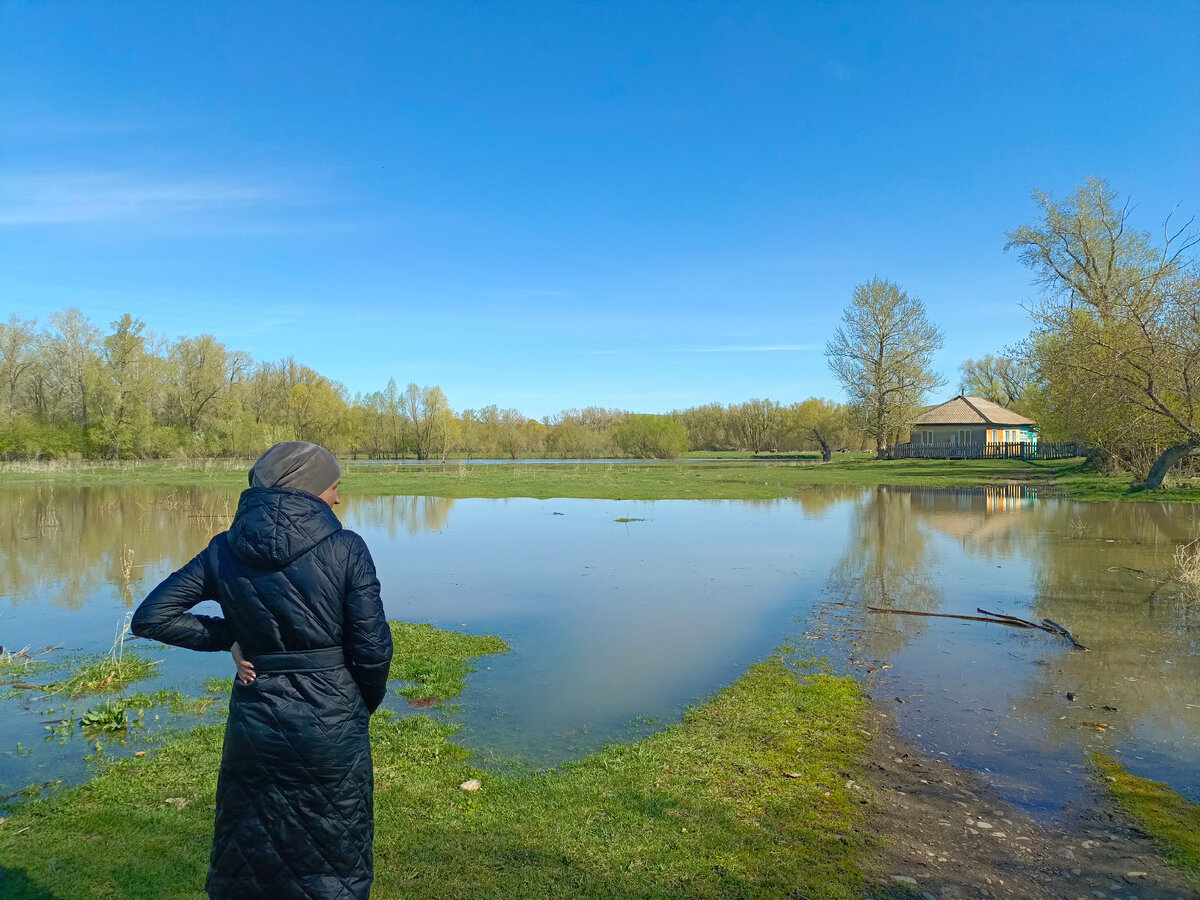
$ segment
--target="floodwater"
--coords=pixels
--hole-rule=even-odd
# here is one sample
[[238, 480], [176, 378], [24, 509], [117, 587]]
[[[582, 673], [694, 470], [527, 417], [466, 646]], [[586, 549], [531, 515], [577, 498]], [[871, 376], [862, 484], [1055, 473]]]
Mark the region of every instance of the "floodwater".
[[[514, 651], [481, 660], [453, 714], [479, 760], [543, 766], [579, 756], [609, 742], [635, 739], [678, 719], [682, 709], [719, 689], [784, 642], [827, 658], [840, 670], [872, 674], [874, 696], [894, 705], [904, 731], [928, 751], [980, 771], [1015, 802], [1052, 814], [1081, 798], [1087, 752], [1116, 753], [1129, 768], [1200, 799], [1200, 601], [1189, 603], [1171, 577], [1175, 549], [1200, 537], [1200, 507], [1183, 504], [1085, 504], [1040, 498], [1021, 488], [935, 491], [897, 488], [813, 487], [789, 501], [458, 500], [417, 497], [347, 497], [337, 511], [345, 524], [364, 535], [377, 561], [388, 617], [504, 636]], [[108, 651], [125, 613], [159, 580], [199, 551], [233, 516], [236, 491], [115, 487], [0, 489], [0, 643], [10, 650], [62, 646], [48, 657]], [[92, 744], [80, 734], [47, 737], [46, 724], [63, 716], [63, 701], [0, 686], [0, 797], [31, 783], [86, 778]], [[201, 654], [139, 641], [132, 644], [162, 660], [158, 677], [132, 690], [175, 686], [188, 695], [201, 695], [203, 679], [234, 672], [227, 654]], [[1091, 649], [1085, 653], [1050, 633], [954, 619], [872, 613], [866, 606], [973, 615], [977, 608], [1060, 622]], [[147, 731], [198, 721], [159, 711]], [[134, 752], [136, 742], [104, 748], [107, 755]], [[97, 700], [66, 703], [77, 718]], [[416, 715], [395, 695], [388, 706]]]

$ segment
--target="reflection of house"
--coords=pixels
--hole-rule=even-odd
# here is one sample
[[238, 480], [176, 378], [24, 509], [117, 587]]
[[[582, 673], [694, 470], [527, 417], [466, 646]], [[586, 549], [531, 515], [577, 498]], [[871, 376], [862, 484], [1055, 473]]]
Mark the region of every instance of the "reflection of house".
[[[1038, 452], [1037, 426], [1034, 421], [983, 398], [960, 396], [927, 410], [913, 420], [911, 442], [890, 448], [886, 455], [892, 458], [921, 457], [981, 458], [986, 457], [1018, 457], [1027, 458], [1044, 455]], [[1073, 451], [1063, 455], [1075, 455]]]
[[909, 488], [914, 516], [920, 521], [966, 544], [996, 539], [1015, 528], [1022, 529], [1022, 516], [1013, 514], [1031, 509], [1036, 502], [1037, 493], [1035, 489], [1022, 485], [991, 485], [978, 488], [941, 489]]

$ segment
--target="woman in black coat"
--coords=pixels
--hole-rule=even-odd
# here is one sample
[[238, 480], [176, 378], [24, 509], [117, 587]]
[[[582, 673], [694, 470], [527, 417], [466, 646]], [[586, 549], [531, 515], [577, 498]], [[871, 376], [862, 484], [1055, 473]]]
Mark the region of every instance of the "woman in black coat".
[[[206, 888], [211, 898], [304, 898], [368, 898], [373, 877], [373, 779], [367, 720], [385, 696], [392, 646], [372, 558], [361, 536], [342, 528], [331, 507], [338, 502], [339, 466], [327, 449], [302, 442], [285, 442], [270, 449], [256, 462], [229, 531], [215, 536], [205, 550], [155, 588], [136, 611], [131, 628], [137, 635], [200, 651], [231, 651], [236, 643], [244, 656], [232, 692], [218, 783], [215, 832]], [[191, 614], [190, 608], [210, 598], [220, 603], [224, 618]]]

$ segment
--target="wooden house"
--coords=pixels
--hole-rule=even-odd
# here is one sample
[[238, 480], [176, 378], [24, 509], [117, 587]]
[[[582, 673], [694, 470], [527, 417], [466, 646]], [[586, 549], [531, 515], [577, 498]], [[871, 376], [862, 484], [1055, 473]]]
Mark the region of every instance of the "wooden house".
[[966, 459], [989, 458], [1065, 458], [1078, 455], [1081, 450], [1074, 444], [1039, 444], [1037, 424], [1032, 420], [985, 399], [961, 395], [919, 414], [913, 421], [910, 442], [883, 449], [881, 458], [895, 459], [910, 458], [945, 458]]
[[921, 414], [913, 420], [911, 443], [924, 446], [939, 445], [1031, 444], [1037, 446], [1036, 422], [984, 398], [960, 395]]

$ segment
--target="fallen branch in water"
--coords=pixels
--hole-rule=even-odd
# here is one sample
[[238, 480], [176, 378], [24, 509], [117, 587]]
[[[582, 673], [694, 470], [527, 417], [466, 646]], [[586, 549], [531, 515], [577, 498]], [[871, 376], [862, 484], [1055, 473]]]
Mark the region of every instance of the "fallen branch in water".
[[1022, 627], [1035, 628], [1053, 633], [1057, 633], [1053, 629], [1045, 625], [1040, 624], [1024, 619], [1006, 614], [996, 613], [977, 608], [977, 612], [987, 616], [1020, 624]]
[[919, 616], [948, 618], [971, 621], [978, 621], [1014, 627], [1035, 629], [1066, 638], [1077, 649], [1085, 651], [1090, 649], [1083, 645], [1064, 627], [1048, 619], [1044, 619], [1039, 623], [1006, 614], [996, 613], [978, 608], [979, 616], [939, 613], [891, 608], [872, 607], [868, 605], [867, 609], [872, 612]]
[[1075, 648], [1085, 651], [1090, 649], [1078, 642], [1076, 638], [1064, 627], [1048, 619], [1044, 618], [1042, 622], [1053, 628], [1056, 632], [1070, 641]]
[[1007, 621], [1003, 619], [987, 618], [980, 616], [938, 613], [890, 608], [881, 608], [868, 606], [867, 609], [874, 612], [933, 617], [940, 617], [974, 621], [989, 622], [995, 624], [1008, 625], [1012, 627], [1036, 627], [1029, 623], [1025, 623], [1019, 620], [1015, 621]]

